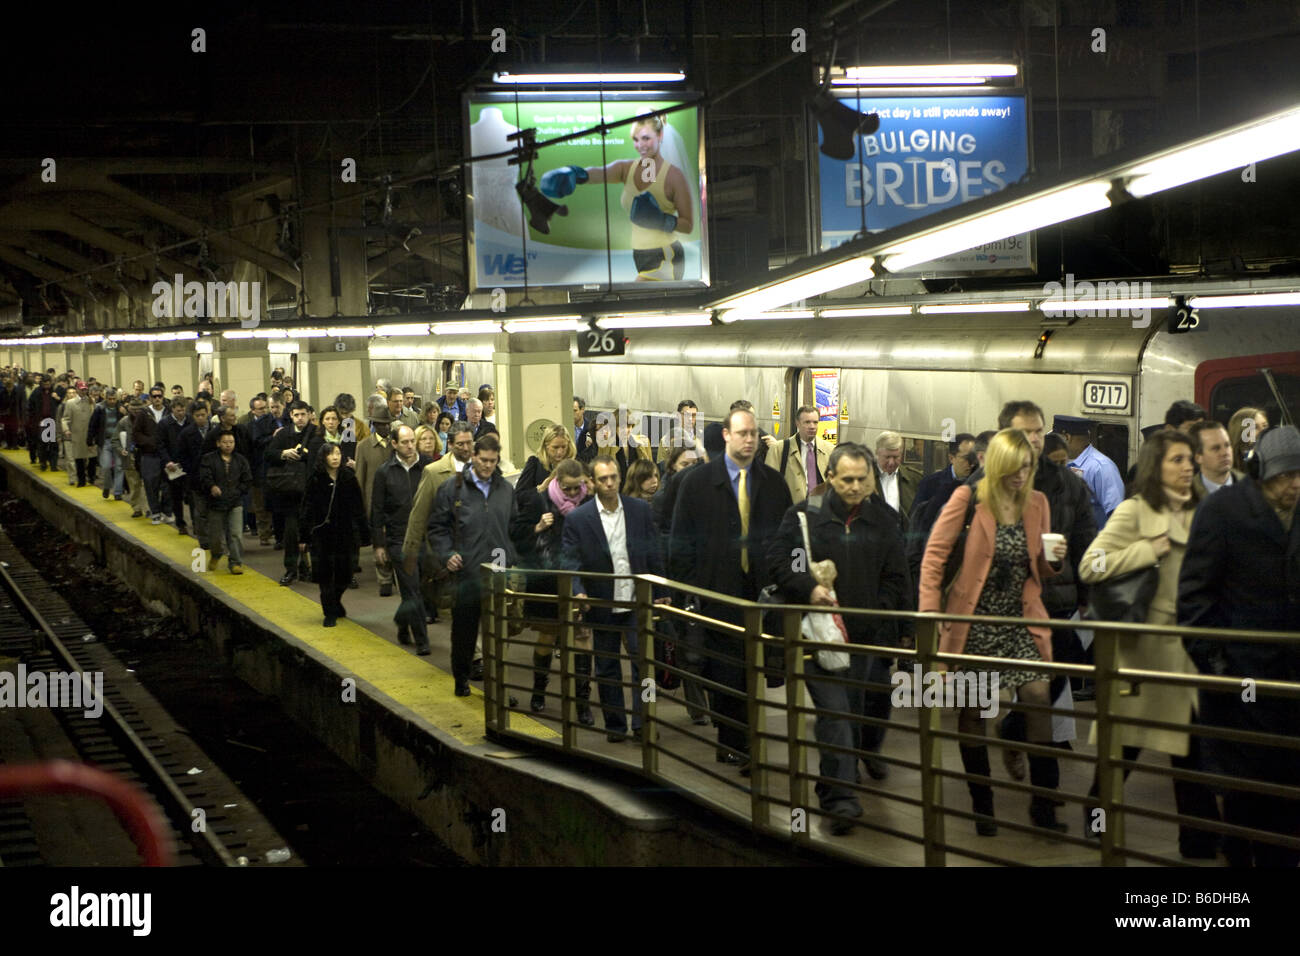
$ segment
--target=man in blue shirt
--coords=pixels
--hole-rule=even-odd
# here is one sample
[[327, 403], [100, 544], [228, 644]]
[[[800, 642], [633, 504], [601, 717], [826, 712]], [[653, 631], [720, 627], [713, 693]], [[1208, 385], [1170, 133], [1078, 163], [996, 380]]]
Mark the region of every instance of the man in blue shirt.
[[1115, 463], [1093, 446], [1090, 441], [1091, 420], [1072, 416], [1057, 415], [1054, 419], [1053, 431], [1066, 436], [1068, 452], [1070, 456], [1067, 465], [1086, 482], [1092, 494], [1092, 508], [1098, 531], [1104, 526], [1110, 515], [1125, 498], [1124, 482]]

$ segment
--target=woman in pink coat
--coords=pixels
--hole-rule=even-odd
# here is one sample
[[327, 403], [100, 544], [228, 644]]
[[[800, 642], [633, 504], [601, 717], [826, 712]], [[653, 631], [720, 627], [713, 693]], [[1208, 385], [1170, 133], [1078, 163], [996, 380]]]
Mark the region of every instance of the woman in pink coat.
[[[974, 490], [977, 503], [971, 520], [961, 567], [946, 596], [941, 593], [944, 570], [953, 547], [962, 530], [972, 490], [967, 484], [956, 489], [931, 531], [921, 569], [919, 610], [956, 614], [1048, 618], [1041, 596], [1043, 579], [1059, 572], [1050, 565], [1062, 560], [1067, 550], [1063, 539], [1048, 556], [1043, 553], [1042, 535], [1050, 531], [1050, 506], [1045, 496], [1031, 487], [1037, 454], [1022, 430], [1004, 429], [991, 439], [985, 461], [985, 474]], [[1051, 634], [1048, 628], [948, 622], [940, 625], [940, 652], [1027, 660], [1051, 661]], [[996, 677], [999, 690], [1014, 690], [1021, 702], [1049, 706], [1048, 675], [1018, 670], [992, 671], [985, 679]], [[988, 818], [976, 820], [976, 831], [983, 836], [995, 835], [992, 787], [968, 782], [975, 814]], [[1030, 756], [1030, 781], [1036, 786], [1055, 790], [1059, 785], [1059, 766], [1055, 758]], [[1036, 826], [1062, 831], [1067, 827], [1056, 820], [1054, 802], [1037, 794], [1031, 798], [1030, 815]], [[989, 777], [988, 747], [960, 746], [964, 771], [977, 776]], [[986, 730], [977, 704], [958, 709], [958, 731], [983, 736]], [[1050, 714], [1027, 713], [1029, 741], [1052, 743]], [[986, 670], [980, 665], [972, 665], [970, 670]]]

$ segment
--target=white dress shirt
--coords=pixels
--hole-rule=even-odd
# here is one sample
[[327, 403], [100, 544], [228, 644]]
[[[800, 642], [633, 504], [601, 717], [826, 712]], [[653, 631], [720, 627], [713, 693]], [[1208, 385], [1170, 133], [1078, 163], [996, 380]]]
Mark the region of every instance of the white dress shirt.
[[[615, 574], [632, 574], [630, 560], [628, 555], [625, 514], [620, 497], [614, 510], [607, 510], [604, 505], [597, 500], [598, 510], [610, 553]], [[631, 601], [634, 596], [634, 583], [630, 577], [616, 581], [613, 596], [614, 601]], [[622, 609], [614, 608], [613, 613], [621, 613]]]
[[896, 511], [900, 510], [900, 503], [898, 483], [898, 472], [896, 471], [892, 474], [881, 473], [881, 491], [886, 503]]
[[1222, 488], [1234, 484], [1233, 474], [1229, 470], [1226, 481], [1221, 484], [1215, 482], [1211, 479], [1203, 471], [1199, 477], [1207, 493], [1212, 494]]

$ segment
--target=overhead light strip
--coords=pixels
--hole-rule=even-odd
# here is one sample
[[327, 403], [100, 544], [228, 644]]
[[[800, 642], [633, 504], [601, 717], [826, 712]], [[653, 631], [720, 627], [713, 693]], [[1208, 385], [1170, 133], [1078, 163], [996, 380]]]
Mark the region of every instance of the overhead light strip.
[[654, 71], [619, 73], [574, 72], [566, 73], [513, 73], [502, 71], [494, 74], [493, 82], [500, 85], [599, 85], [685, 82], [685, 74], [679, 71]]
[[1188, 301], [1189, 306], [1196, 309], [1207, 308], [1273, 307], [1280, 306], [1300, 306], [1300, 292], [1283, 292], [1281, 293], [1269, 293], [1209, 296], [1193, 296]]

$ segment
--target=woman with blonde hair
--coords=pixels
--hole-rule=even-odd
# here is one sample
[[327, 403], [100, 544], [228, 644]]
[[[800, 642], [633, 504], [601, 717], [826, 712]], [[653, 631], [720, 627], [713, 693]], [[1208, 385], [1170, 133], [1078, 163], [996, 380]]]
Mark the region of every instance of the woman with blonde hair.
[[1245, 461], [1248, 454], [1258, 447], [1258, 442], [1264, 431], [1269, 428], [1269, 421], [1266, 413], [1261, 409], [1253, 407], [1243, 407], [1235, 412], [1229, 419], [1227, 428], [1234, 457], [1233, 466], [1245, 470]]
[[[1050, 506], [1045, 496], [1031, 487], [1038, 456], [1022, 430], [1004, 429], [991, 438], [985, 460], [985, 474], [974, 490], [966, 484], [957, 488], [935, 523], [922, 561], [919, 610], [924, 612], [1035, 618], [1048, 618], [1042, 599], [1042, 579], [1056, 575], [1068, 549], [1062, 537], [1044, 554], [1043, 535], [1050, 532]], [[1033, 661], [1051, 661], [1051, 633], [1050, 628], [947, 622], [940, 625], [939, 648], [941, 652]], [[986, 672], [998, 690], [1014, 690], [1022, 703], [1050, 706], [1048, 675], [1031, 671], [989, 669], [986, 665], [972, 664], [970, 670]], [[968, 781], [979, 836], [997, 834], [991, 786]], [[1029, 756], [1030, 780], [1037, 788], [1056, 789], [1059, 785], [1059, 766], [1055, 757]], [[990, 776], [987, 745], [959, 746], [964, 770], [977, 778]], [[1055, 804], [1048, 797], [1033, 795], [1029, 815], [1036, 826], [1061, 831], [1067, 828], [1055, 818]], [[1052, 739], [1050, 713], [1027, 712], [1028, 740], [1051, 745]], [[977, 703], [959, 708], [958, 729], [963, 733], [984, 737], [986, 728]], [[958, 536], [969, 525], [959, 570], [944, 595], [945, 570]]]
[[[1147, 568], [1158, 567], [1158, 585], [1146, 613], [1145, 623], [1168, 626], [1176, 623], [1179, 575], [1195, 510], [1202, 496], [1202, 485], [1195, 481], [1195, 439], [1168, 427], [1149, 436], [1140, 449], [1133, 496], [1120, 503], [1090, 547], [1078, 570], [1082, 581], [1091, 585]], [[1118, 716], [1185, 725], [1191, 724], [1197, 700], [1196, 688], [1144, 682], [1138, 694], [1116, 696], [1112, 710]], [[1118, 667], [1193, 674], [1198, 672], [1178, 635], [1123, 636], [1118, 645]], [[1120, 724], [1114, 730], [1121, 740], [1124, 760], [1137, 760], [1142, 747], [1168, 753], [1173, 768], [1200, 770], [1198, 739], [1180, 731]], [[1172, 783], [1178, 814], [1219, 819], [1213, 795], [1205, 786], [1176, 778]], [[1209, 860], [1216, 857], [1216, 835], [1180, 824], [1179, 843], [1182, 856]], [[1094, 836], [1091, 808], [1085, 807], [1085, 835]], [[1099, 786], [1095, 776], [1090, 796], [1098, 794]]]
[[567, 428], [561, 424], [555, 424], [546, 428], [543, 432], [538, 446], [542, 457], [535, 455], [529, 457], [515, 483], [517, 501], [520, 491], [538, 486], [553, 472], [556, 465], [562, 460], [576, 458], [576, 446]]
[[437, 432], [432, 426], [423, 423], [415, 431], [416, 445], [418, 453], [436, 461], [442, 457], [442, 443]]

